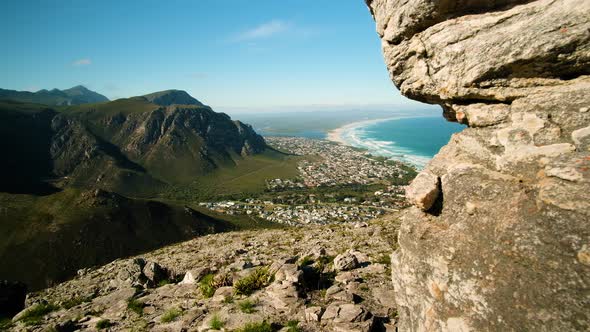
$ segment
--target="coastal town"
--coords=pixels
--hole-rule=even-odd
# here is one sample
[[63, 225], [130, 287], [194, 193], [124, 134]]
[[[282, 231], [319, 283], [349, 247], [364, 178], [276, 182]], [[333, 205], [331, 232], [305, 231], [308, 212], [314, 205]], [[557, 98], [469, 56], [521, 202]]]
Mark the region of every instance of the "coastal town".
[[307, 157], [298, 163], [298, 176], [290, 179], [266, 179], [267, 191], [260, 196], [237, 201], [233, 200], [226, 200], [215, 202], [201, 202], [200, 206], [221, 213], [232, 215], [243, 215], [292, 226], [300, 226], [310, 224], [325, 224], [346, 222], [361, 223], [407, 206], [404, 195], [404, 187], [415, 175], [415, 169], [400, 162], [372, 156], [365, 151], [329, 141], [296, 137], [266, 137], [267, 144], [282, 152]]

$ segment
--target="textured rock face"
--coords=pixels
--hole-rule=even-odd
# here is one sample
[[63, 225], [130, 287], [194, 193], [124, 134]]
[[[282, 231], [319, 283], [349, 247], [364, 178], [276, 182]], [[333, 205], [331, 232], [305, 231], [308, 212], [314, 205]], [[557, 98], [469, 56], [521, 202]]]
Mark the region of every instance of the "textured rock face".
[[[583, 0], [553, 1], [491, 1], [367, 0], [368, 5], [376, 21], [385, 59], [393, 81], [403, 94], [413, 99], [442, 105], [446, 119], [466, 124], [469, 128], [454, 136], [424, 170], [425, 178], [439, 178], [440, 193], [432, 210], [425, 205], [413, 207], [405, 214], [399, 236], [400, 249], [394, 254], [392, 271], [402, 330], [439, 331], [534, 330], [536, 331], [590, 330], [590, 266], [588, 262], [590, 242], [590, 26], [590, 2]], [[426, 197], [428, 186], [418, 180], [408, 191]]]

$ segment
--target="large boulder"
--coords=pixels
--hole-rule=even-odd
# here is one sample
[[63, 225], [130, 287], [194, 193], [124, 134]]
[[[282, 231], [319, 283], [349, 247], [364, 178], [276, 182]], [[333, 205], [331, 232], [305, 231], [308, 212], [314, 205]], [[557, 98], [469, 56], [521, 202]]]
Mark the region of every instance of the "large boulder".
[[358, 268], [360, 265], [356, 255], [355, 255], [350, 251], [345, 252], [345, 253], [337, 255], [334, 259], [334, 268], [338, 271], [346, 271]]
[[416, 100], [442, 105], [444, 118], [466, 124], [468, 128], [452, 137], [409, 189], [414, 207], [405, 212], [399, 235], [399, 247], [392, 260], [392, 271], [400, 317], [399, 328], [403, 331], [505, 331], [511, 330], [565, 331], [590, 329], [590, 267], [589, 262], [590, 230], [590, 2], [586, 0], [506, 0], [494, 1], [472, 0], [443, 1], [423, 0], [366, 0], [376, 21], [386, 63], [392, 80], [404, 95]]

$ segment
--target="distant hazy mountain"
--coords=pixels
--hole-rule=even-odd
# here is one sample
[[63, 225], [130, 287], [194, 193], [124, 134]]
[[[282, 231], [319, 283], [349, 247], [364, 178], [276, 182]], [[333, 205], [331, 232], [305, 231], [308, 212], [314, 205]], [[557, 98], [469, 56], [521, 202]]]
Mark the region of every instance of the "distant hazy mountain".
[[33, 103], [57, 106], [77, 105], [91, 103], [107, 102], [109, 99], [102, 95], [88, 89], [80, 85], [69, 89], [63, 90], [56, 89], [48, 90], [43, 89], [36, 92], [21, 91], [0, 89], [0, 100], [9, 100], [27, 103]]

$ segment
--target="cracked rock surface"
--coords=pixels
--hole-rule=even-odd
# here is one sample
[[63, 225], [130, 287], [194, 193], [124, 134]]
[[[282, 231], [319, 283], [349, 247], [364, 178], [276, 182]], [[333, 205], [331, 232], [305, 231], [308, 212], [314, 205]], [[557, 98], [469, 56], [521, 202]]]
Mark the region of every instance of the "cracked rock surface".
[[466, 124], [468, 128], [453, 136], [450, 141], [429, 164], [418, 179], [440, 178], [440, 194], [437, 198], [437, 213], [428, 212], [424, 199], [433, 187], [432, 181], [420, 181], [409, 188], [410, 198], [416, 206], [405, 212], [399, 235], [399, 245], [392, 262], [392, 271], [400, 317], [399, 328], [405, 331], [565, 331], [590, 329], [590, 268], [586, 255], [590, 240], [590, 3], [585, 0], [501, 0], [497, 1], [367, 0], [381, 39], [384, 57], [392, 80], [404, 95], [420, 101], [442, 105], [444, 118]]

